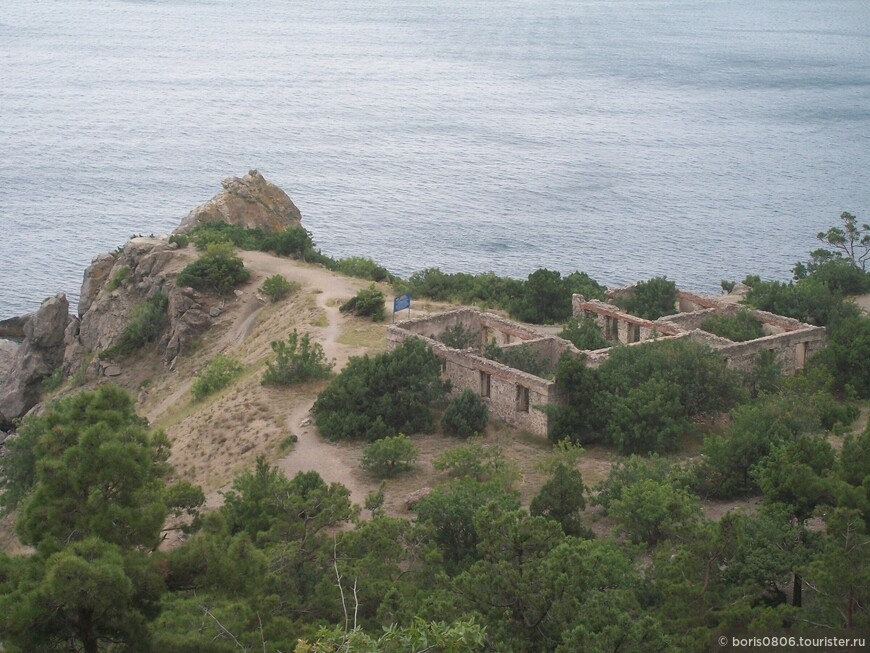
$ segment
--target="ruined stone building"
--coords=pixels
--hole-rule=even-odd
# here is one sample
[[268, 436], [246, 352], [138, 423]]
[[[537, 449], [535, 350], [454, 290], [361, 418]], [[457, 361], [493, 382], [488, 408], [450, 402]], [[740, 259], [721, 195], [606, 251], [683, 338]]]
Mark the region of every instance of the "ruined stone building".
[[[560, 402], [559, 390], [553, 378], [559, 360], [563, 354], [584, 355], [588, 366], [597, 367], [607, 359], [611, 348], [581, 351], [570, 342], [490, 313], [464, 308], [400, 322], [387, 327], [388, 346], [392, 348], [408, 337], [423, 338], [442, 361], [443, 374], [451, 381], [454, 394], [469, 389], [480, 394], [492, 415], [508, 424], [537, 435], [546, 436], [548, 431], [546, 406]], [[705, 343], [724, 357], [729, 367], [744, 370], [750, 369], [759, 353], [770, 351], [786, 374], [793, 374], [804, 367], [808, 359], [825, 346], [825, 330], [793, 319], [743, 307], [720, 298], [707, 297], [680, 291], [677, 295], [676, 314], [650, 321], [626, 313], [610, 301], [586, 300], [580, 295], [573, 296], [573, 315], [593, 318], [606, 339], [614, 345], [634, 346], [652, 340], [687, 338]], [[747, 310], [761, 323], [765, 336], [744, 342], [735, 342], [702, 330], [701, 323], [714, 314], [734, 315], [741, 310]], [[536, 360], [534, 373], [510, 364], [515, 360], [530, 360]], [[607, 292], [610, 300], [633, 291], [630, 286]], [[491, 351], [497, 351], [502, 362], [493, 358]]]

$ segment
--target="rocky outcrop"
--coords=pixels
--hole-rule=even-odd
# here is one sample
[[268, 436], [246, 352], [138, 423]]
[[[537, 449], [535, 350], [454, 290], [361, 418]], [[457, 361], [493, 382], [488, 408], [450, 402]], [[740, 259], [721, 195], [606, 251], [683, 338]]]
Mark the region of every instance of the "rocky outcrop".
[[174, 233], [183, 234], [202, 223], [221, 221], [250, 228], [258, 228], [268, 231], [279, 231], [292, 226], [301, 226], [301, 213], [284, 191], [267, 180], [256, 170], [252, 170], [242, 178], [232, 177], [222, 180], [223, 190], [207, 202], [193, 209], [182, 221]]
[[[220, 315], [220, 299], [205, 295], [187, 287], [177, 287], [175, 277], [188, 259], [180, 255], [175, 245], [157, 239], [137, 238], [128, 242], [122, 250], [107, 258], [97, 257], [85, 273], [82, 288], [82, 298], [86, 295], [85, 288], [89, 289], [89, 299], [79, 321], [70, 325], [67, 334], [66, 352], [63, 365], [66, 374], [73, 374], [95, 354], [110, 347], [122, 336], [138, 306], [159, 293], [167, 297], [167, 327], [159, 340], [150, 346], [170, 365], [188, 347], [192, 339], [209, 328], [213, 322], [211, 314]], [[120, 367], [92, 359], [87, 369], [87, 376], [116, 376], [122, 373]], [[123, 282], [113, 289], [111, 281], [125, 267], [128, 271]]]
[[13, 317], [8, 319], [0, 320], [0, 338], [24, 338], [24, 328], [26, 324], [32, 316], [32, 312], [21, 316]]
[[7, 344], [3, 345], [0, 355], [0, 371], [4, 372], [0, 378], [0, 426], [9, 426], [13, 420], [24, 415], [39, 402], [42, 390], [42, 381], [62, 364], [64, 357], [65, 336], [70, 319], [68, 302], [65, 295], [60, 294], [45, 300], [40, 307], [24, 324], [24, 338], [20, 346], [13, 343], [14, 349]]
[[87, 311], [96, 297], [99, 291], [109, 278], [109, 275], [115, 263], [116, 256], [109, 254], [102, 254], [95, 257], [84, 273], [83, 281], [81, 289], [78, 307], [78, 315], [83, 316]]

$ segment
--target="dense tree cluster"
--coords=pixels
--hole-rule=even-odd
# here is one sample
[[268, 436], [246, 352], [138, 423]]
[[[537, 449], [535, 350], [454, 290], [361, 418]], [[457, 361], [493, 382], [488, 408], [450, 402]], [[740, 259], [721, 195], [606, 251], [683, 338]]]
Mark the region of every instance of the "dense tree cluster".
[[567, 397], [566, 405], [551, 407], [551, 438], [555, 440], [566, 438], [582, 443], [600, 441], [612, 443], [623, 453], [641, 453], [676, 450], [685, 434], [691, 431], [694, 418], [723, 411], [737, 403], [742, 393], [739, 376], [726, 368], [724, 360], [706, 345], [687, 340], [647, 342], [639, 346], [615, 348], [605, 362], [597, 369], [588, 368], [582, 358], [566, 356], [560, 362], [555, 379]]
[[440, 377], [441, 362], [421, 339], [412, 338], [405, 341], [392, 351], [374, 356], [353, 357], [342, 371], [318, 397], [312, 409], [318, 429], [326, 437], [333, 440], [356, 439], [375, 440], [400, 433], [430, 432], [434, 427], [432, 404], [442, 399], [447, 389]]

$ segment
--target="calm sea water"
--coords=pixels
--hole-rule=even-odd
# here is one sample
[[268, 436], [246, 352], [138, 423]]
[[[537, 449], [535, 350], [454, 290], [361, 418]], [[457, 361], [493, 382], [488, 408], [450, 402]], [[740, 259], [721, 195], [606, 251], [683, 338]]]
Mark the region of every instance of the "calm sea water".
[[870, 3], [865, 0], [548, 0], [230, 1], [0, 0], [0, 317], [31, 310], [43, 297], [64, 289], [75, 302], [83, 269], [95, 254], [112, 249], [133, 233], [168, 233], [191, 208], [220, 190], [219, 179], [257, 168], [291, 195], [323, 251], [334, 256], [367, 254], [403, 275], [426, 266], [524, 276], [535, 269], [584, 270], [609, 285], [665, 274], [687, 288], [715, 291], [721, 278], [741, 278], [747, 272], [787, 279], [791, 265], [815, 246], [814, 234], [832, 224], [844, 209], [870, 219]]

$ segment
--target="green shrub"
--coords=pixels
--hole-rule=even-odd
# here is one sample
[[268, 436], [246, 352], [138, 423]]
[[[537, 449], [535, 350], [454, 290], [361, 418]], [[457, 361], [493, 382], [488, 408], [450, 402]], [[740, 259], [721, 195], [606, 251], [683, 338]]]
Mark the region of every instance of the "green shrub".
[[100, 354], [100, 358], [106, 358], [110, 359], [127, 355], [149, 343], [157, 341], [169, 323], [167, 312], [168, 304], [168, 298], [161, 293], [156, 293], [152, 297], [137, 305], [132, 309], [128, 323], [118, 340]]
[[312, 409], [319, 431], [329, 440], [362, 439], [372, 441], [402, 432], [406, 433], [431, 432], [434, 425], [431, 406], [442, 399], [448, 387], [440, 378], [441, 362], [421, 339], [410, 338], [391, 351], [374, 356], [353, 357], [344, 369], [318, 397]]
[[360, 464], [365, 471], [378, 478], [392, 477], [402, 472], [411, 470], [417, 458], [418, 453], [410, 438], [402, 434], [377, 440], [366, 447], [363, 452]]
[[242, 372], [244, 368], [240, 362], [219, 354], [212, 358], [206, 366], [197, 373], [191, 388], [191, 392], [194, 400], [198, 401], [230, 385]]
[[208, 243], [205, 253], [185, 267], [178, 275], [177, 282], [179, 286], [189, 286], [202, 291], [213, 292], [224, 295], [229, 294], [235, 286], [248, 280], [250, 275], [244, 267], [242, 259], [234, 252], [232, 244], [228, 242]]
[[701, 324], [701, 329], [708, 332], [735, 342], [743, 342], [760, 338], [765, 335], [762, 323], [748, 311], [740, 310], [735, 315], [719, 314], [708, 317]]
[[586, 315], [581, 318], [573, 317], [569, 320], [563, 329], [558, 335], [562, 338], [569, 340], [580, 350], [595, 350], [609, 347], [610, 343], [606, 339], [602, 333], [595, 318], [591, 316]]
[[388, 270], [369, 258], [357, 256], [354, 256], [341, 259], [336, 263], [334, 269], [338, 272], [345, 275], [370, 280], [377, 282], [390, 280], [391, 276]]
[[736, 285], [736, 282], [729, 280], [721, 280], [720, 285], [724, 293], [728, 294], [732, 292]]
[[131, 276], [131, 269], [126, 265], [119, 268], [117, 272], [113, 276], [107, 285], [107, 290], [111, 291], [116, 289], [125, 283]]
[[468, 437], [485, 432], [488, 420], [488, 412], [486, 404], [480, 396], [469, 389], [465, 389], [462, 393], [450, 401], [441, 421], [442, 428], [446, 433], [462, 437]]
[[654, 320], [667, 315], [676, 314], [676, 284], [663, 277], [656, 277], [649, 280], [640, 282], [636, 285], [630, 295], [616, 299], [615, 303], [626, 312], [645, 319]]
[[183, 249], [187, 247], [190, 243], [190, 239], [187, 235], [179, 234], [172, 234], [167, 241], [171, 244], [176, 244], [179, 249]]
[[551, 378], [553, 374], [550, 362], [543, 357], [534, 346], [524, 344], [501, 348], [493, 340], [484, 349], [484, 356], [508, 366], [542, 378]]
[[363, 317], [369, 317], [374, 321], [383, 321], [385, 318], [385, 311], [384, 307], [385, 295], [372, 284], [367, 289], [362, 289], [352, 298], [339, 307], [340, 312], [349, 312], [355, 315]]
[[302, 286], [297, 282], [290, 282], [280, 274], [276, 274], [266, 278], [261, 286], [260, 290], [269, 297], [271, 302], [276, 302], [282, 299], [291, 293], [297, 291]]
[[287, 256], [312, 262], [323, 263], [331, 268], [335, 266], [335, 261], [324, 256], [316, 250], [310, 233], [301, 226], [289, 227], [279, 232], [270, 232], [257, 228], [247, 228], [222, 222], [210, 222], [196, 226], [189, 234], [190, 240], [201, 250], [207, 250], [208, 246], [215, 243], [229, 242], [240, 249], [272, 252], [280, 256]]
[[479, 340], [478, 335], [470, 329], [466, 329], [462, 324], [458, 324], [452, 327], [447, 328], [441, 335], [439, 340], [449, 347], [456, 349], [465, 349], [473, 347], [477, 345]]
[[701, 514], [699, 499], [683, 489], [674, 487], [670, 482], [644, 479], [624, 488], [619, 499], [613, 500], [609, 513], [618, 525], [618, 530], [625, 532], [633, 542], [653, 545], [665, 538], [672, 536], [682, 528], [698, 520]]
[[63, 383], [63, 372], [62, 367], [58, 367], [48, 376], [43, 379], [42, 384], [42, 391], [45, 393], [49, 393], [60, 388]]
[[544, 269], [539, 269], [528, 276], [527, 280], [523, 283], [520, 295], [508, 308], [512, 317], [524, 321], [539, 324], [549, 324], [566, 320], [572, 316], [572, 294], [578, 293], [589, 299], [603, 299], [605, 288], [584, 273], [575, 272], [562, 279], [560, 272]]
[[606, 361], [597, 369], [587, 368], [583, 360], [564, 355], [557, 368], [556, 381], [565, 398], [565, 404], [548, 407], [551, 440], [558, 441], [567, 438], [573, 442], [586, 443], [598, 440], [603, 436], [625, 453], [675, 450], [679, 445], [682, 435], [691, 430], [695, 417], [729, 410], [745, 395], [739, 374], [727, 368], [723, 358], [705, 345], [687, 340], [649, 342], [638, 346], [614, 348]]
[[319, 343], [312, 343], [309, 334], [305, 334], [300, 338], [295, 328], [286, 341], [272, 341], [271, 347], [276, 356], [275, 362], [267, 361], [266, 369], [261, 382], [265, 385], [286, 385], [316, 379], [329, 378], [334, 363], [327, 361], [323, 348]]
[[670, 464], [668, 460], [656, 454], [646, 457], [632, 455], [612, 467], [607, 478], [595, 487], [596, 493], [592, 503], [602, 506], [604, 513], [607, 514], [612, 504], [621, 498], [625, 488], [636, 484], [643, 480], [652, 480], [656, 482], [664, 482], [669, 478], [670, 470]]
[[510, 460], [504, 457], [500, 448], [496, 445], [485, 445], [478, 442], [471, 442], [446, 450], [437, 456], [433, 462], [433, 468], [447, 473], [450, 478], [458, 479], [465, 478], [473, 479], [479, 482], [496, 481], [506, 489], [510, 488], [521, 476], [519, 468]]

